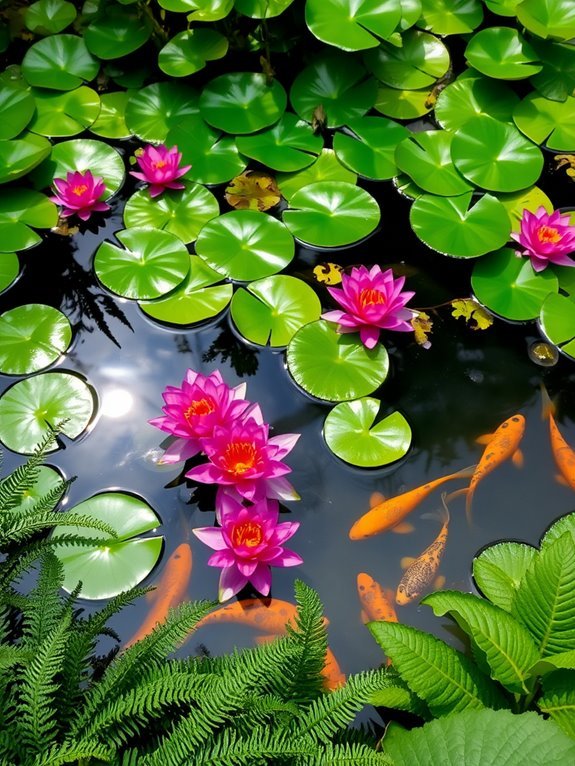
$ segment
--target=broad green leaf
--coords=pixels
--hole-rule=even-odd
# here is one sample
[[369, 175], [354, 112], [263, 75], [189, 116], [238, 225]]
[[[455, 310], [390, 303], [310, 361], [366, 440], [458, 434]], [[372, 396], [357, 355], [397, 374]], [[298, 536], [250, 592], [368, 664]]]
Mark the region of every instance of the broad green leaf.
[[532, 38], [531, 43], [543, 65], [542, 71], [531, 77], [530, 82], [544, 97], [558, 101], [564, 101], [575, 93], [575, 50], [572, 44], [561, 44], [550, 41], [545, 41]]
[[0, 372], [11, 375], [24, 375], [41, 370], [54, 362], [67, 350], [72, 338], [72, 331], [68, 319], [58, 310], [50, 306], [39, 304], [27, 304], [9, 310], [0, 315]]
[[367, 627], [392, 662], [394, 667], [413, 692], [427, 703], [431, 712], [439, 717], [468, 709], [478, 709], [486, 707], [500, 708], [506, 706], [505, 697], [489, 677], [480, 672], [476, 665], [464, 655], [433, 636], [408, 625], [388, 622], [370, 622]]
[[479, 0], [421, 0], [421, 16], [416, 25], [430, 31], [437, 35], [465, 34], [471, 32], [480, 25], [483, 19], [483, 9]]
[[519, 102], [519, 97], [504, 83], [483, 77], [477, 73], [473, 74], [471, 70], [467, 70], [439, 94], [434, 112], [435, 118], [444, 129], [454, 131], [461, 127], [470, 119], [477, 116], [486, 115], [503, 122], [512, 122], [513, 107]]
[[47, 37], [33, 44], [27, 51], [22, 61], [22, 72], [28, 83], [34, 87], [47, 88], [64, 91], [71, 90], [96, 77], [99, 69], [99, 62], [88, 50], [84, 41], [81, 37], [69, 34], [62, 34]]
[[200, 21], [204, 22], [215, 21], [226, 18], [232, 9], [234, 4], [234, 0], [158, 0], [160, 6], [167, 10], [179, 12], [186, 12], [188, 21]]
[[100, 98], [100, 111], [96, 120], [89, 128], [90, 132], [102, 137], [115, 139], [128, 138], [132, 135], [125, 122], [125, 112], [126, 106], [131, 95], [130, 91], [114, 91], [114, 92], [102, 94]]
[[209, 124], [218, 129], [234, 134], [252, 133], [272, 125], [279, 120], [286, 108], [287, 96], [284, 89], [276, 79], [269, 85], [264, 75], [252, 72], [236, 73], [220, 75], [205, 86], [200, 97], [199, 105], [202, 118]]
[[288, 200], [299, 190], [314, 183], [322, 181], [341, 181], [353, 184], [357, 181], [357, 175], [342, 165], [332, 149], [323, 149], [317, 160], [301, 171], [294, 173], [279, 173], [276, 177], [277, 183], [284, 197]]
[[465, 55], [469, 64], [484, 75], [497, 79], [512, 80], [524, 79], [541, 72], [542, 66], [535, 51], [516, 29], [503, 26], [484, 29], [474, 35], [469, 42], [465, 51]]
[[[198, 101], [198, 93], [188, 86], [181, 83], [169, 82], [162, 82], [149, 85], [135, 92], [129, 99], [125, 109], [125, 120], [129, 131], [144, 141], [157, 142], [165, 141], [170, 130], [175, 129], [190, 117], [199, 114]], [[170, 146], [174, 143], [168, 142]]]
[[300, 120], [293, 114], [286, 112], [273, 127], [249, 136], [239, 136], [236, 140], [236, 144], [239, 151], [246, 156], [256, 160], [274, 170], [286, 172], [292, 172], [300, 170], [312, 164], [321, 151], [323, 144], [322, 138], [313, 134], [312, 130], [308, 123]]
[[540, 322], [541, 330], [549, 341], [557, 346], [568, 357], [575, 359], [575, 303], [568, 297], [556, 294], [549, 294], [541, 307]]
[[575, 740], [575, 670], [563, 670], [548, 673], [543, 679], [543, 694], [539, 699], [537, 704], [540, 710], [554, 720], [569, 737]]
[[158, 66], [166, 74], [173, 77], [182, 77], [190, 75], [204, 68], [208, 61], [219, 59], [225, 56], [228, 50], [228, 39], [213, 29], [198, 28], [185, 30], [173, 36], [158, 54]]
[[153, 25], [150, 15], [143, 13], [139, 7], [120, 6], [114, 4], [106, 6], [104, 13], [91, 22], [84, 31], [84, 37], [87, 48], [92, 54], [100, 59], [106, 60], [119, 58], [130, 54], [142, 47], [152, 35]]
[[383, 83], [391, 87], [401, 89], [420, 89], [435, 85], [436, 81], [445, 75], [450, 65], [450, 59], [449, 52], [443, 42], [433, 35], [419, 30], [411, 29], [402, 35], [402, 46], [398, 47], [383, 42], [378, 48], [365, 54], [364, 60], [369, 71], [373, 74]]
[[410, 134], [405, 127], [391, 120], [380, 117], [362, 117], [354, 120], [350, 120], [343, 132], [337, 131], [333, 139], [333, 146], [337, 157], [344, 165], [365, 178], [377, 180], [388, 180], [397, 174], [397, 168], [394, 157], [397, 145]]
[[77, 14], [76, 9], [72, 3], [65, 0], [39, 0], [29, 5], [25, 12], [24, 19], [27, 28], [36, 34], [45, 35], [52, 35], [61, 32], [75, 20]]
[[235, 0], [234, 9], [242, 14], [251, 18], [265, 19], [275, 17], [279, 15], [291, 5], [294, 0]]
[[546, 532], [541, 541], [541, 549], [546, 547], [562, 536], [566, 532], [570, 532], [575, 542], [575, 513], [569, 513], [553, 523]]
[[511, 612], [517, 589], [537, 553], [536, 549], [526, 544], [513, 542], [504, 542], [491, 545], [481, 552], [473, 561], [473, 578], [482, 592], [490, 601], [508, 612]]
[[191, 169], [186, 173], [185, 178], [198, 183], [209, 185], [214, 185], [227, 182], [244, 171], [248, 161], [238, 151], [235, 140], [230, 136], [226, 136], [220, 131], [212, 130], [197, 113], [181, 121], [179, 125], [169, 131], [166, 143], [171, 146], [177, 145], [183, 156], [183, 163], [192, 165]]
[[28, 126], [29, 131], [50, 137], [68, 137], [80, 133], [91, 125], [98, 117], [100, 110], [100, 99], [97, 92], [86, 86], [81, 86], [73, 90], [62, 93], [56, 93], [34, 89], [33, 93], [36, 105], [36, 111]]
[[518, 128], [533, 141], [540, 144], [545, 143], [546, 148], [557, 151], [571, 151], [575, 145], [575, 98], [569, 97], [562, 102], [548, 99], [537, 93], [531, 93], [516, 106], [513, 115], [514, 120]]
[[17, 278], [20, 272], [20, 266], [18, 256], [16, 253], [11, 252], [5, 253], [0, 251], [0, 293], [9, 288]]
[[[34, 482], [32, 486], [21, 493], [19, 503], [9, 510], [12, 515], [22, 511], [26, 512], [32, 508], [43, 496], [55, 490], [62, 482], [64, 478], [60, 472], [51, 466], [43, 465], [38, 466], [38, 477]], [[3, 510], [4, 515], [7, 512]]]
[[486, 7], [495, 14], [502, 16], [516, 17], [516, 7], [521, 0], [484, 0]]
[[29, 227], [40, 228], [49, 228], [55, 226], [58, 220], [57, 206], [44, 195], [29, 189], [13, 187], [0, 190], [0, 253], [24, 250], [37, 244], [41, 241], [40, 236]]
[[21, 87], [15, 84], [8, 82], [0, 82], [0, 112], [2, 116], [0, 123], [0, 140], [4, 141], [18, 136], [30, 121], [34, 113], [35, 107], [35, 100], [30, 89]]
[[516, 8], [518, 21], [527, 29], [539, 37], [569, 42], [575, 37], [575, 7], [570, 0], [523, 0]]
[[428, 87], [416, 90], [398, 89], [383, 85], [378, 88], [374, 107], [377, 111], [389, 117], [405, 120], [411, 120], [429, 113], [434, 105], [433, 88]]
[[440, 130], [430, 130], [411, 134], [398, 145], [395, 154], [395, 161], [400, 170], [410, 176], [415, 183], [424, 191], [443, 196], [456, 196], [470, 190], [474, 187], [458, 172], [453, 163], [451, 155], [451, 148], [453, 137], [452, 133]]
[[532, 212], [536, 212], [539, 207], [543, 206], [550, 215], [554, 209], [553, 203], [545, 193], [538, 186], [533, 186], [526, 189], [513, 193], [498, 193], [497, 197], [506, 209], [512, 223], [512, 230], [518, 232], [521, 227], [521, 220], [526, 209]]
[[0, 141], [0, 184], [15, 180], [27, 174], [49, 156], [52, 150], [52, 146], [46, 137], [25, 133], [22, 139]]
[[356, 51], [376, 47], [382, 39], [388, 38], [395, 30], [401, 19], [401, 5], [394, 0], [306, 0], [305, 21], [312, 34], [323, 42], [346, 51]]

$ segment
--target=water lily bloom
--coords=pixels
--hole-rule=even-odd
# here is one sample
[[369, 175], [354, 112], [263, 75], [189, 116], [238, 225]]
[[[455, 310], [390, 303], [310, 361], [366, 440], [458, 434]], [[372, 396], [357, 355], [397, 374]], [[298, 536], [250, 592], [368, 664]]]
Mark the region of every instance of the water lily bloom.
[[185, 476], [201, 483], [212, 483], [220, 485], [219, 495], [226, 494], [246, 499], [253, 502], [269, 498], [285, 500], [295, 500], [299, 497], [290, 483], [284, 478], [292, 469], [281, 461], [293, 448], [300, 434], [286, 434], [269, 438], [269, 425], [250, 417], [243, 420], [238, 420], [226, 426], [214, 428], [213, 436], [202, 440], [202, 447], [211, 462], [194, 467]]
[[89, 219], [93, 212], [103, 212], [110, 209], [109, 205], [99, 199], [105, 192], [105, 185], [101, 177], [93, 176], [89, 169], [84, 172], [77, 171], [67, 172], [66, 179], [54, 177], [53, 184], [57, 193], [49, 199], [57, 204], [62, 206], [61, 217], [67, 217], [77, 214], [79, 218], [85, 221]]
[[259, 422], [264, 422], [259, 407], [244, 399], [246, 387], [245, 383], [232, 388], [225, 383], [220, 373], [216, 371], [207, 376], [188, 369], [181, 387], [167, 386], [162, 395], [165, 403], [163, 409], [165, 415], [148, 421], [151, 425], [177, 437], [163, 455], [161, 463], [173, 463], [183, 461], [195, 455], [203, 450], [202, 444], [203, 440], [212, 436], [215, 428], [235, 421], [249, 411], [252, 418]]
[[190, 169], [191, 165], [179, 167], [182, 157], [176, 145], [168, 149], [163, 143], [158, 146], [147, 145], [137, 159], [141, 172], [130, 171], [130, 174], [136, 178], [150, 184], [149, 191], [150, 197], [154, 198], [159, 195], [166, 189], [185, 189], [184, 184], [175, 180], [182, 176]]
[[338, 332], [342, 333], [359, 332], [361, 341], [368, 349], [373, 349], [378, 342], [381, 329], [412, 332], [413, 328], [409, 321], [414, 315], [413, 311], [403, 307], [416, 293], [408, 291], [401, 292], [405, 280], [404, 276], [394, 279], [392, 269], [383, 272], [377, 264], [370, 269], [362, 265], [351, 269], [350, 274], [342, 274], [342, 288], [328, 287], [328, 291], [344, 310], [329, 311], [321, 315], [323, 319], [338, 323]]
[[221, 526], [198, 528], [192, 530], [197, 537], [215, 551], [208, 560], [208, 565], [222, 568], [219, 584], [219, 600], [224, 601], [233, 596], [249, 583], [265, 597], [269, 594], [271, 586], [271, 566], [290, 567], [303, 563], [302, 558], [294, 552], [283, 547], [284, 543], [294, 535], [299, 526], [299, 522], [288, 522], [278, 523], [279, 509], [277, 501], [265, 499], [247, 508], [231, 496], [222, 495], [218, 503], [218, 519]]
[[558, 210], [549, 215], [543, 206], [540, 206], [535, 214], [525, 209], [521, 219], [521, 227], [519, 233], [513, 232], [510, 236], [523, 247], [523, 251], [517, 251], [519, 255], [529, 257], [534, 271], [539, 272], [545, 269], [549, 263], [564, 266], [575, 266], [575, 262], [566, 255], [575, 251], [575, 226], [570, 225], [570, 218], [568, 214], [562, 215]]

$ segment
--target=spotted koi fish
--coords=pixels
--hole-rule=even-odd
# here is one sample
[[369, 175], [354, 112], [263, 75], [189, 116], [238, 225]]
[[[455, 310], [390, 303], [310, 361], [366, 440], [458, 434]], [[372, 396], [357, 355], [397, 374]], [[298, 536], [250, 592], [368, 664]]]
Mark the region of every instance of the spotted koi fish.
[[542, 386], [541, 388], [543, 401], [542, 416], [549, 421], [550, 441], [552, 453], [556, 464], [561, 476], [564, 481], [571, 489], [575, 490], [575, 452], [567, 443], [561, 434], [557, 426], [554, 416], [556, 413], [556, 407], [550, 399], [546, 389]]

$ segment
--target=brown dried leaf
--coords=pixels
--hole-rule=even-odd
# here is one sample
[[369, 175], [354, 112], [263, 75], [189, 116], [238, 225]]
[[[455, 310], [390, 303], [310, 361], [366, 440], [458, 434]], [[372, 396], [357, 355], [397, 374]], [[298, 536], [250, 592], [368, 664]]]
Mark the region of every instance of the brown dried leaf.
[[416, 342], [424, 348], [428, 349], [431, 345], [428, 336], [431, 332], [433, 328], [433, 323], [429, 315], [423, 311], [419, 311], [411, 320], [411, 324], [414, 330], [414, 335]]
[[257, 171], [248, 170], [233, 179], [225, 191], [225, 198], [229, 205], [236, 209], [247, 209], [265, 211], [278, 204], [281, 198], [281, 194], [274, 178], [267, 174]]

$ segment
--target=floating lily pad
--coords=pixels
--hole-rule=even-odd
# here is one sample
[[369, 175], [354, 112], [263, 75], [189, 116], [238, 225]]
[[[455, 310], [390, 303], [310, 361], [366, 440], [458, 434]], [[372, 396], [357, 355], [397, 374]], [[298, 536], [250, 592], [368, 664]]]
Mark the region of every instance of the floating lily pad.
[[327, 445], [335, 455], [350, 464], [361, 467], [372, 468], [383, 466], [400, 459], [407, 453], [411, 444], [411, 429], [404, 416], [398, 412], [394, 412], [373, 426], [381, 405], [378, 399], [366, 397], [349, 402], [343, 402], [332, 409], [325, 419], [323, 435]]
[[548, 99], [536, 93], [531, 93], [516, 106], [513, 115], [515, 123], [520, 130], [533, 141], [540, 144], [544, 142], [547, 148], [557, 151], [570, 151], [575, 150], [575, 98], [569, 97], [563, 102]]
[[509, 27], [490, 27], [475, 34], [469, 42], [465, 51], [466, 58], [470, 65], [483, 74], [496, 79], [517, 80], [527, 78], [541, 71], [542, 66], [535, 51], [516, 29]]
[[321, 151], [323, 144], [322, 137], [314, 135], [309, 124], [298, 119], [295, 115], [286, 112], [278, 122], [271, 128], [249, 136], [241, 136], [236, 139], [237, 148], [243, 154], [262, 163], [271, 169], [287, 172], [292, 172], [300, 170], [310, 165]]
[[525, 190], [511, 194], [498, 194], [497, 197], [506, 209], [510, 218], [513, 231], [519, 231], [521, 227], [521, 220], [525, 209], [535, 213], [539, 207], [543, 206], [550, 215], [554, 211], [554, 206], [548, 196], [536, 185]]
[[[95, 404], [95, 396], [84, 380], [79, 375], [67, 372], [46, 372], [22, 380], [14, 384], [5, 391], [0, 398], [0, 439], [9, 450], [24, 454], [32, 454], [38, 445], [47, 435], [52, 427], [60, 424], [60, 432], [71, 439], [77, 438], [87, 427], [93, 415]], [[57, 443], [49, 452], [58, 449]]]
[[[73, 530], [82, 537], [94, 538], [94, 547], [61, 545], [54, 545], [53, 551], [62, 564], [64, 575], [63, 589], [71, 593], [81, 580], [82, 584], [79, 597], [89, 599], [111, 598], [139, 584], [152, 570], [160, 558], [163, 542], [163, 536], [140, 538], [136, 537], [160, 527], [161, 521], [145, 500], [139, 496], [121, 492], [105, 492], [93, 496], [72, 508], [73, 513], [89, 516], [114, 528], [118, 538], [103, 540], [103, 533], [91, 528], [78, 527]], [[69, 532], [69, 527], [56, 527], [52, 533], [52, 537]]]
[[10, 252], [6, 253], [0, 252], [0, 293], [3, 292], [11, 286], [16, 280], [19, 275], [20, 271], [19, 259], [16, 253]]
[[288, 265], [294, 257], [295, 247], [293, 238], [286, 227], [278, 220], [260, 212], [244, 210], [227, 213], [207, 223], [200, 232], [196, 244], [196, 252], [209, 266], [224, 276], [236, 281], [251, 281], [276, 274]]
[[0, 184], [15, 180], [25, 175], [45, 160], [50, 154], [52, 150], [52, 145], [45, 137], [32, 134], [25, 134], [22, 139], [0, 141]]
[[460, 174], [453, 164], [450, 150], [454, 134], [446, 131], [423, 131], [411, 134], [398, 145], [395, 154], [395, 160], [400, 170], [408, 174], [421, 189], [442, 196], [454, 196], [470, 191], [474, 187]]
[[523, 0], [516, 8], [518, 21], [528, 30], [542, 39], [550, 38], [558, 41], [571, 41], [575, 36], [575, 7], [570, 0]]
[[204, 68], [208, 61], [219, 59], [226, 55], [228, 48], [228, 39], [213, 29], [198, 28], [185, 30], [175, 35], [160, 51], [158, 55], [158, 65], [161, 70], [172, 77], [182, 77], [190, 75]]
[[545, 300], [542, 307], [540, 317], [540, 328], [549, 341], [556, 345], [562, 352], [571, 358], [575, 360], [575, 302], [570, 298], [557, 294], [549, 294]]
[[365, 69], [358, 61], [331, 52], [316, 57], [313, 63], [301, 71], [294, 80], [290, 93], [290, 100], [295, 111], [304, 121], [311, 122], [317, 108], [322, 106], [325, 111], [327, 126], [331, 128], [338, 127], [365, 114], [375, 103], [377, 92], [377, 82], [373, 77], [369, 76]]
[[483, 20], [483, 9], [480, 0], [421, 0], [422, 7], [420, 18], [416, 25], [439, 35], [468, 34], [480, 25]]
[[203, 22], [216, 21], [227, 17], [234, 5], [234, 0], [159, 0], [159, 5], [167, 10], [179, 12], [186, 12], [188, 21], [201, 21]]
[[278, 275], [250, 283], [247, 287], [238, 289], [234, 294], [231, 305], [231, 316], [239, 332], [249, 341], [263, 346], [268, 344], [273, 347], [286, 346], [297, 330], [309, 322], [318, 320], [321, 312], [321, 305], [319, 299], [313, 289], [300, 280], [290, 276]]
[[125, 113], [126, 124], [131, 133], [137, 136], [144, 141], [161, 142], [165, 141], [169, 131], [191, 116], [199, 114], [198, 101], [198, 93], [184, 84], [171, 82], [152, 83], [131, 96], [126, 106]]
[[39, 0], [33, 3], [26, 9], [24, 19], [27, 28], [36, 34], [43, 35], [52, 35], [61, 32], [75, 20], [77, 14], [76, 9], [72, 3], [65, 0]]
[[409, 135], [409, 131], [404, 127], [393, 121], [382, 117], [362, 117], [355, 120], [349, 121], [347, 125], [348, 130], [344, 132], [337, 132], [334, 137], [333, 144], [337, 158], [345, 165], [365, 178], [379, 180], [388, 180], [397, 174], [397, 168], [394, 157], [395, 149], [400, 142]]
[[559, 280], [559, 286], [560, 290], [570, 296], [572, 300], [575, 299], [575, 269], [572, 267], [553, 266], [553, 269]]
[[126, 204], [124, 211], [124, 222], [127, 227], [151, 227], [169, 232], [176, 236], [185, 244], [192, 242], [196, 239], [201, 228], [210, 220], [219, 214], [219, 204], [212, 193], [199, 184], [191, 184], [181, 191], [167, 190], [159, 197], [151, 199], [148, 189], [142, 189], [130, 197]]
[[73, 90], [62, 93], [34, 90], [34, 97], [36, 105], [36, 110], [33, 118], [28, 126], [29, 130], [42, 135], [52, 137], [66, 137], [76, 135], [90, 126], [98, 117], [100, 110], [100, 99], [96, 91], [86, 86], [82, 86]]
[[30, 227], [39, 228], [49, 228], [55, 226], [58, 220], [58, 213], [56, 205], [49, 200], [46, 196], [32, 190], [21, 188], [0, 189], [0, 252], [10, 253], [27, 249], [41, 242], [41, 237]]
[[232, 298], [233, 288], [232, 284], [221, 284], [223, 277], [204, 263], [200, 256], [190, 256], [190, 269], [186, 280], [165, 298], [149, 302], [139, 302], [139, 306], [146, 315], [161, 322], [178, 325], [190, 325], [210, 319], [221, 313], [227, 306]]
[[306, 23], [313, 35], [323, 42], [348, 51], [357, 51], [375, 47], [382, 41], [390, 37], [401, 20], [401, 5], [395, 0], [307, 0], [305, 10]]
[[108, 242], [103, 242], [96, 252], [94, 260], [94, 269], [101, 283], [116, 294], [129, 299], [142, 300], [154, 299], [165, 295], [183, 282], [189, 272], [189, 254], [183, 242], [177, 237], [169, 232], [150, 228], [131, 228], [115, 233], [116, 238], [123, 244], [124, 249]]
[[469, 180], [478, 186], [493, 191], [512, 192], [527, 188], [535, 184], [541, 174], [544, 162], [542, 153], [538, 147], [528, 140], [512, 125], [504, 123], [487, 116], [479, 116], [467, 121], [455, 134], [451, 147], [451, 156], [458, 171]]
[[373, 350], [367, 350], [359, 340], [359, 334], [338, 334], [334, 324], [321, 320], [304, 325], [294, 336], [287, 347], [287, 359], [288, 369], [297, 384], [310, 395], [316, 398], [328, 401], [346, 401], [369, 395], [381, 385], [387, 376], [389, 365], [388, 355], [384, 346], [378, 343]]
[[0, 140], [4, 141], [18, 136], [21, 132], [29, 123], [34, 113], [35, 107], [35, 100], [29, 88], [24, 88], [18, 85], [4, 82], [0, 83], [0, 113], [2, 116], [0, 123]]
[[381, 82], [391, 87], [402, 89], [420, 89], [435, 85], [436, 80], [444, 76], [450, 65], [450, 57], [449, 52], [443, 42], [433, 35], [422, 31], [411, 29], [402, 35], [403, 44], [400, 48], [385, 42], [375, 50], [366, 53], [364, 59], [367, 67]]
[[284, 197], [289, 200], [294, 193], [311, 184], [322, 181], [338, 181], [355, 184], [357, 175], [342, 165], [332, 149], [324, 149], [314, 163], [301, 171], [294, 173], [276, 175], [276, 181]]
[[404, 31], [412, 27], [418, 21], [421, 16], [422, 6], [421, 0], [400, 0], [401, 11], [402, 15], [398, 27], [399, 30]]
[[100, 98], [100, 111], [96, 120], [90, 126], [90, 132], [102, 137], [116, 139], [129, 138], [132, 134], [125, 123], [125, 112], [126, 106], [131, 95], [129, 91], [116, 91], [109, 93], [104, 93]]
[[286, 108], [287, 96], [284, 89], [276, 79], [269, 85], [264, 74], [246, 72], [221, 75], [208, 83], [201, 94], [199, 105], [201, 114], [204, 120], [215, 128], [234, 134], [252, 133], [272, 125], [279, 120]]
[[511, 222], [504, 207], [495, 196], [486, 194], [474, 200], [472, 191], [455, 197], [441, 197], [429, 194], [423, 194], [414, 201], [410, 213], [410, 222], [417, 236], [426, 244], [433, 249], [444, 254], [456, 257], [471, 258], [499, 249], [508, 241], [511, 228]]
[[89, 51], [83, 39], [79, 36], [67, 34], [49, 36], [33, 44], [27, 51], [22, 61], [22, 72], [28, 83], [32, 86], [63, 91], [72, 90], [94, 79], [98, 73], [99, 67], [99, 62]]
[[435, 103], [431, 87], [417, 90], [397, 89], [382, 85], [378, 88], [374, 108], [379, 112], [385, 115], [396, 119], [411, 120], [423, 116], [431, 111]]
[[153, 29], [153, 23], [150, 15], [145, 13], [137, 6], [132, 7], [114, 4], [106, 6], [105, 11], [89, 24], [84, 32], [85, 43], [89, 51], [100, 59], [106, 60], [119, 58], [130, 54], [142, 47], [152, 35]]
[[470, 119], [482, 115], [487, 115], [504, 122], [511, 122], [514, 107], [519, 101], [519, 97], [508, 86], [501, 82], [492, 80], [477, 74], [473, 75], [469, 71], [465, 74], [459, 77], [442, 91], [438, 97], [434, 113], [436, 119], [444, 129], [454, 131], [461, 127]]
[[516, 7], [521, 0], [484, 0], [486, 7], [494, 13], [500, 16], [515, 17], [516, 15]]
[[530, 42], [543, 66], [541, 72], [531, 77], [530, 82], [544, 97], [558, 101], [563, 101], [575, 93], [575, 47], [570, 44], [564, 44], [532, 38]]
[[279, 15], [292, 4], [293, 0], [235, 0], [235, 10], [242, 14], [251, 18], [265, 19], [275, 17]]
[[393, 178], [393, 184], [399, 194], [409, 199], [413, 200], [425, 193], [419, 186], [417, 186], [410, 177], [404, 174], [400, 174]]
[[50, 306], [39, 304], [27, 304], [9, 310], [0, 315], [0, 372], [11, 375], [23, 375], [38, 371], [50, 365], [67, 350], [72, 338], [72, 331], [68, 319], [58, 310]]
[[521, 321], [533, 319], [539, 316], [542, 305], [549, 293], [558, 293], [558, 278], [549, 268], [539, 273], [534, 272], [529, 259], [525, 257], [518, 257], [511, 248], [504, 248], [483, 258], [475, 264], [472, 276], [472, 288], [477, 299], [495, 313], [507, 319]]
[[286, 226], [297, 240], [306, 244], [322, 247], [344, 247], [360, 241], [375, 230], [380, 220], [380, 211], [378, 203], [368, 192], [350, 183], [331, 181], [325, 181], [312, 184], [301, 189], [290, 198], [290, 209], [284, 211], [282, 217]]
[[45, 465], [41, 465], [37, 467], [38, 473], [37, 478], [33, 485], [20, 494], [21, 502], [10, 509], [10, 514], [15, 514], [21, 512], [28, 512], [43, 496], [54, 491], [62, 482], [64, 478], [60, 471], [50, 466]]

